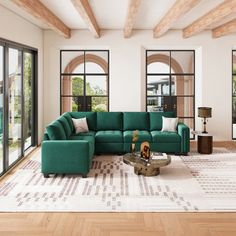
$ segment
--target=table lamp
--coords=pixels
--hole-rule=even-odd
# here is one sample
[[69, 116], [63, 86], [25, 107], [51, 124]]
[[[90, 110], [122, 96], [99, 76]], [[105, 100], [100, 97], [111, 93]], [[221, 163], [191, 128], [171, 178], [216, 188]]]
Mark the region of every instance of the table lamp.
[[202, 133], [208, 133], [206, 130], [206, 122], [207, 122], [206, 118], [208, 118], [212, 117], [212, 108], [208, 107], [198, 107], [198, 117], [203, 118], [203, 121], [204, 129]]

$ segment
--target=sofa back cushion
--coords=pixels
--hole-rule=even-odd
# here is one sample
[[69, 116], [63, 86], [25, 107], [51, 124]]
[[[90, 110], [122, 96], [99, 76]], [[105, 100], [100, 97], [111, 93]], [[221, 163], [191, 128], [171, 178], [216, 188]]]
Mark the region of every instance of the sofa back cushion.
[[149, 114], [146, 112], [124, 112], [123, 117], [123, 130], [149, 130]]
[[77, 119], [86, 117], [87, 123], [89, 130], [94, 130], [95, 132], [96, 128], [96, 112], [70, 112], [71, 117]]
[[123, 130], [123, 113], [121, 112], [97, 112], [97, 129], [98, 131], [105, 130]]
[[59, 121], [55, 121], [46, 127], [46, 131], [50, 140], [66, 140], [66, 135], [64, 129], [62, 125]]
[[68, 139], [69, 135], [70, 136], [72, 132], [72, 130], [66, 117], [64, 116], [60, 116], [62, 117], [59, 117], [58, 121], [61, 123], [64, 129], [67, 139]]
[[68, 124], [72, 133], [73, 129], [74, 131], [74, 126], [72, 120], [72, 116], [71, 118], [70, 112], [65, 112], [62, 116], [66, 118], [68, 122]]
[[43, 139], [43, 141], [50, 140], [48, 135], [47, 132], [44, 132]]
[[174, 113], [172, 112], [149, 112], [150, 122], [150, 131], [157, 130], [161, 130], [162, 128], [162, 116], [167, 117], [174, 117]]

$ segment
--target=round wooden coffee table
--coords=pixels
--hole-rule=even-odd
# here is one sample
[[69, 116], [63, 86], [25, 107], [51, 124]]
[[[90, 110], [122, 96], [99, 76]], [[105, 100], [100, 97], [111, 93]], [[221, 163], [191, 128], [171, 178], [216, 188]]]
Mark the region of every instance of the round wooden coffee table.
[[[124, 155], [123, 160], [124, 163], [130, 165], [134, 167], [134, 170], [135, 174], [139, 175], [150, 176], [154, 176], [159, 175], [160, 171], [160, 167], [163, 167], [171, 163], [171, 157], [168, 155], [160, 153], [152, 153], [150, 159], [147, 161], [141, 158], [140, 153], [136, 152], [138, 153], [128, 153]], [[159, 160], [158, 157], [158, 156], [160, 156]]]

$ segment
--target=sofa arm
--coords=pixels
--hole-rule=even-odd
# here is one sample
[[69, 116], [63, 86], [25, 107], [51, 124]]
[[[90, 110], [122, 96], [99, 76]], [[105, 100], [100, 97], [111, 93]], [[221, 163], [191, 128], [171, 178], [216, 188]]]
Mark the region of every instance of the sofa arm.
[[190, 148], [190, 131], [188, 126], [183, 123], [179, 123], [177, 127], [178, 134], [181, 136], [181, 153], [186, 154], [189, 152]]
[[42, 153], [41, 157], [42, 163], [42, 173], [48, 173], [46, 174], [55, 173], [88, 173], [92, 159], [89, 155], [89, 142], [82, 140], [52, 140], [48, 141], [42, 141]]

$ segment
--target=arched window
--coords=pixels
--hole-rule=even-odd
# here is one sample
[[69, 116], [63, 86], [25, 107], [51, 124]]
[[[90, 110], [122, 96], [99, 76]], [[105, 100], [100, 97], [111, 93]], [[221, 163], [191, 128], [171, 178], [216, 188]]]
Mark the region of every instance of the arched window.
[[193, 50], [186, 50], [182, 51], [178, 50], [147, 50], [146, 53], [146, 110], [151, 112], [152, 111], [172, 111], [185, 123], [192, 129], [194, 129], [194, 101], [195, 97], [194, 92], [194, 83], [195, 79], [194, 60], [195, 54]]
[[109, 111], [109, 51], [105, 50], [98, 50], [94, 51], [90, 50], [83, 51], [79, 50], [62, 50], [61, 53], [61, 113], [68, 111]]

